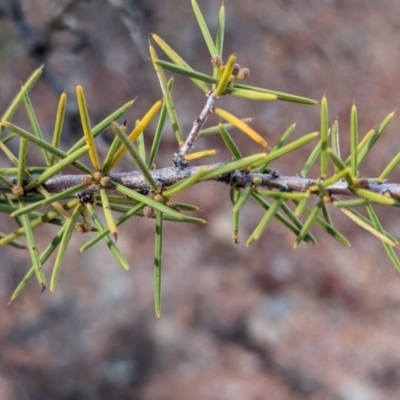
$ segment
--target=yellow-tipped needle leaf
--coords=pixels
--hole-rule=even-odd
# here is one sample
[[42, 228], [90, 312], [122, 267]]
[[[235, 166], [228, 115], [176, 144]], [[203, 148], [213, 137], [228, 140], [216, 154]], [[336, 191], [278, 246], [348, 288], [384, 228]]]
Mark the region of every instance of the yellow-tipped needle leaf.
[[117, 241], [118, 237], [118, 232], [116, 224], [111, 210], [109, 198], [108, 197], [106, 188], [102, 187], [99, 188], [104, 214], [108, 229], [110, 230], [110, 232], [113, 236], [115, 241]]
[[[53, 133], [52, 146], [58, 148], [60, 142], [62, 130], [64, 122], [66, 108], [67, 96], [65, 92], [61, 94], [58, 105], [54, 129]], [[53, 165], [56, 161], [56, 156], [52, 153], [49, 157], [49, 166]]]
[[77, 85], [76, 90], [78, 105], [81, 121], [83, 131], [87, 146], [88, 146], [88, 153], [91, 161], [95, 170], [98, 171], [100, 170], [100, 164], [94, 139], [90, 124], [89, 116], [83, 89], [81, 85]]
[[[133, 143], [143, 131], [150, 123], [157, 114], [160, 109], [162, 105], [162, 100], [157, 101], [143, 117], [140, 122], [131, 132], [128, 137], [129, 141]], [[116, 152], [112, 161], [110, 164], [109, 170], [111, 170], [121, 159], [124, 155], [128, 149], [124, 144]]]
[[226, 121], [230, 123], [250, 137], [254, 141], [264, 147], [268, 146], [267, 142], [253, 129], [248, 125], [238, 118], [229, 112], [219, 108], [214, 108], [214, 113]]
[[210, 150], [205, 150], [189, 154], [184, 156], [184, 158], [186, 161], [190, 161], [207, 157], [209, 157], [213, 156], [217, 154], [217, 150], [215, 149], [208, 149]]
[[231, 82], [233, 69], [236, 62], [236, 57], [233, 53], [229, 58], [222, 72], [220, 79], [219, 79], [215, 90], [214, 93], [215, 98], [219, 98], [224, 93], [227, 86]]

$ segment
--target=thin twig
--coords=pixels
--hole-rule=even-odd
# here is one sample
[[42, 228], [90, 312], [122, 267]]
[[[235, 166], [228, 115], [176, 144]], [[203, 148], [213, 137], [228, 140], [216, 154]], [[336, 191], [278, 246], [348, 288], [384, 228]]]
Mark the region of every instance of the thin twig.
[[208, 94], [208, 98], [206, 103], [203, 109], [199, 115], [195, 119], [191, 130], [184, 144], [180, 148], [179, 152], [177, 156], [178, 158], [183, 159], [185, 155], [189, 154], [193, 147], [195, 142], [198, 138], [199, 133], [202, 128], [207, 120], [209, 115], [211, 114], [216, 101], [213, 92]]

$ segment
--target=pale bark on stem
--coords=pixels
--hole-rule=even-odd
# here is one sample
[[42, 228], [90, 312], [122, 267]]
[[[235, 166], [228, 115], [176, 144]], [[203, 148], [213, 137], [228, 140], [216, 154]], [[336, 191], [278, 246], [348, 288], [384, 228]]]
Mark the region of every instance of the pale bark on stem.
[[[239, 170], [234, 171], [209, 179], [213, 181], [224, 183], [231, 186], [244, 187], [253, 185], [254, 179], [257, 183], [257, 187], [285, 192], [305, 192], [312, 186], [316, 184], [318, 180], [311, 179], [300, 175], [290, 176], [281, 175], [274, 171], [270, 173], [246, 172]], [[157, 170], [151, 172], [153, 178], [161, 188], [166, 188], [197, 173], [205, 168], [210, 169], [214, 169], [223, 165], [221, 162], [213, 164], [194, 167], [190, 166], [183, 168], [170, 167]], [[142, 192], [148, 192], [152, 189], [141, 173], [137, 171], [117, 173], [110, 173], [109, 175], [112, 180], [134, 190]], [[82, 183], [82, 180], [90, 178], [88, 175], [57, 175], [43, 184], [46, 190], [51, 193], [57, 193]], [[392, 198], [400, 200], [400, 183], [380, 183], [375, 180], [369, 180], [363, 179], [363, 188], [375, 193], [384, 194], [389, 194]], [[353, 196], [358, 197], [348, 186], [346, 181], [339, 181], [326, 188], [331, 195]], [[85, 191], [95, 192], [98, 190], [98, 186], [94, 184], [86, 188]], [[10, 189], [0, 183], [0, 193], [10, 193]], [[16, 178], [11, 176], [7, 178], [11, 183]]]
[[180, 147], [179, 152], [177, 155], [178, 158], [182, 159], [192, 151], [194, 144], [198, 137], [200, 131], [204, 125], [208, 118], [211, 113], [216, 101], [215, 97], [213, 92], [208, 94], [208, 98], [206, 103], [203, 109], [199, 115], [195, 119], [191, 130], [184, 144]]

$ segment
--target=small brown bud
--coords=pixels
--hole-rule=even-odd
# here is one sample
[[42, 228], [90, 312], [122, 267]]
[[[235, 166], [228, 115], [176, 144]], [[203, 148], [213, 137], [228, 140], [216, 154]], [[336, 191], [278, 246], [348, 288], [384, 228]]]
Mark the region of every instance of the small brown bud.
[[262, 179], [259, 177], [254, 177], [252, 180], [253, 185], [258, 186], [262, 183]]
[[86, 222], [79, 224], [79, 231], [82, 233], [86, 233], [91, 231], [92, 229], [92, 227], [90, 223], [89, 222]]
[[165, 204], [167, 206], [173, 209], [177, 208], [176, 207], [176, 206], [173, 200], [172, 199], [168, 199]]
[[153, 198], [156, 201], [163, 204], [165, 203], [165, 199], [163, 195], [159, 194], [155, 194]]
[[147, 218], [151, 218], [154, 214], [154, 210], [153, 208], [149, 206], [145, 206], [143, 209], [143, 216]]
[[97, 171], [93, 173], [92, 178], [92, 182], [96, 184], [99, 184], [102, 177], [103, 176], [101, 172], [99, 171]]
[[12, 189], [12, 194], [18, 199], [23, 197], [25, 193], [23, 186], [17, 185], [15, 185]]
[[211, 59], [211, 63], [213, 67], [217, 67], [218, 68], [222, 66], [223, 65], [223, 61], [221, 56], [213, 56]]
[[240, 65], [236, 63], [233, 68], [232, 73], [233, 76], [237, 76], [240, 70], [241, 70], [241, 66]]
[[102, 187], [109, 188], [111, 185], [111, 178], [108, 176], [102, 176], [100, 180], [100, 184]]
[[248, 78], [248, 77], [250, 74], [250, 70], [247, 68], [241, 68], [238, 73], [237, 76], [238, 79], [244, 79]]

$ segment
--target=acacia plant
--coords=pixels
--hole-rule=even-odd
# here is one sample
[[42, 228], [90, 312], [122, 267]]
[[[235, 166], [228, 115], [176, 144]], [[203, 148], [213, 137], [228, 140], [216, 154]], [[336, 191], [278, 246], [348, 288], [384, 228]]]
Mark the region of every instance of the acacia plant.
[[[219, 106], [225, 96], [239, 97], [251, 101], [289, 101], [307, 105], [318, 104], [316, 100], [240, 83], [249, 75], [249, 69], [240, 67], [234, 54], [224, 59], [223, 51], [225, 18], [223, 5], [220, 9], [215, 37], [211, 35], [196, 1], [192, 0], [193, 11], [210, 54], [212, 74], [196, 71], [156, 34], [151, 39], [170, 61], [160, 59], [153, 44], [149, 45], [150, 57], [164, 96], [147, 111], [129, 132], [126, 124], [118, 122], [135, 101], [130, 101], [106, 117], [96, 126], [91, 125], [83, 88], [77, 84], [76, 93], [83, 133], [83, 137], [66, 151], [59, 148], [66, 106], [66, 93], [60, 96], [51, 140], [42, 132], [28, 94], [41, 75], [42, 68], [33, 72], [1, 117], [1, 135], [0, 148], [12, 166], [0, 169], [0, 211], [14, 218], [20, 227], [11, 233], [1, 233], [0, 246], [9, 245], [29, 251], [32, 265], [11, 296], [10, 302], [16, 298], [31, 279], [36, 278], [43, 291], [48, 284], [43, 267], [51, 254], [56, 253], [50, 276], [50, 291], [55, 290], [71, 236], [76, 230], [90, 237], [79, 250], [83, 252], [103, 240], [123, 268], [129, 269], [129, 264], [117, 246], [118, 226], [133, 217], [146, 217], [155, 219], [154, 291], [155, 311], [158, 318], [161, 312], [161, 258], [164, 220], [201, 224], [206, 221], [186, 214], [198, 210], [197, 206], [173, 201], [175, 195], [205, 181], [213, 181], [227, 185], [232, 204], [232, 235], [234, 243], [238, 242], [240, 213], [243, 206], [251, 200], [266, 211], [247, 241], [247, 246], [258, 240], [274, 217], [294, 234], [294, 248], [302, 242], [317, 243], [310, 230], [315, 224], [343, 245], [350, 246], [349, 241], [331, 225], [330, 208], [334, 207], [380, 240], [395, 267], [400, 271], [400, 263], [394, 251], [400, 243], [383, 228], [374, 209], [374, 205], [400, 206], [400, 184], [389, 183], [385, 180], [400, 162], [400, 152], [376, 178], [360, 178], [358, 172], [360, 166], [393, 117], [392, 112], [376, 127], [359, 139], [356, 105], [352, 106], [350, 114], [350, 155], [347, 159], [340, 157], [338, 121], [329, 124], [327, 100], [324, 96], [320, 103], [320, 130], [289, 142], [295, 124], [289, 127], [275, 143], [269, 143], [249, 125], [250, 119], [240, 119]], [[167, 79], [165, 69], [191, 80], [206, 97], [205, 106], [195, 118], [189, 134], [184, 133], [174, 107], [172, 91], [173, 78]], [[216, 150], [193, 152], [194, 142], [211, 134], [220, 135], [231, 155], [231, 160], [191, 167], [190, 161], [214, 155]], [[273, 161], [281, 157], [288, 157], [295, 151], [313, 140], [315, 145], [299, 174], [282, 175], [273, 169]], [[156, 169], [155, 163], [167, 117], [176, 136], [177, 148], [169, 168]], [[230, 134], [230, 129], [238, 129], [263, 148], [263, 152], [244, 157]], [[61, 227], [44, 250], [40, 251], [35, 240], [36, 227], [51, 224]], [[109, 128], [116, 135], [103, 162], [99, 160], [95, 139]], [[25, 107], [31, 128], [29, 132], [12, 123], [13, 116], [19, 107]], [[124, 173], [113, 172], [114, 167], [125, 155], [129, 155], [138, 170]], [[145, 149], [144, 130], [154, 118], [158, 120], [150, 149]], [[40, 148], [42, 165], [27, 165], [27, 155], [29, 146]], [[320, 175], [314, 179], [307, 176], [314, 163], [320, 164]], [[206, 121], [213, 114], [220, 118], [218, 125], [205, 128]], [[91, 162], [90, 167], [79, 160], [87, 153]], [[62, 173], [72, 166], [78, 171], [74, 175]], [[12, 141], [18, 142], [11, 148], [20, 148], [17, 155], [10, 150]], [[312, 196], [318, 200], [311, 205], [309, 201]], [[104, 214], [105, 227], [99, 214]]]

